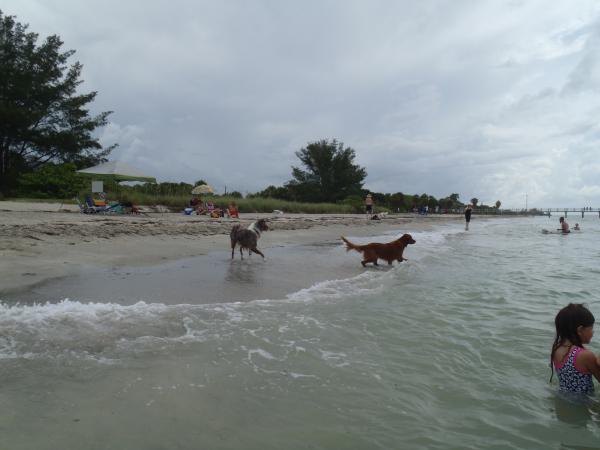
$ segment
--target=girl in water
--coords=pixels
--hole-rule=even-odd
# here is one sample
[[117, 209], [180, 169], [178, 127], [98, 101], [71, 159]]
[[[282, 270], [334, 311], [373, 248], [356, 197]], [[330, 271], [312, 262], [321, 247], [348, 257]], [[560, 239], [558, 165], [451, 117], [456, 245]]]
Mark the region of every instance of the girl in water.
[[559, 391], [564, 392], [588, 394], [592, 394], [594, 390], [592, 375], [600, 382], [600, 366], [599, 361], [595, 354], [583, 346], [591, 341], [593, 334], [594, 316], [584, 305], [571, 303], [559, 311], [555, 318], [556, 336], [552, 347], [550, 367], [555, 369], [559, 380]]

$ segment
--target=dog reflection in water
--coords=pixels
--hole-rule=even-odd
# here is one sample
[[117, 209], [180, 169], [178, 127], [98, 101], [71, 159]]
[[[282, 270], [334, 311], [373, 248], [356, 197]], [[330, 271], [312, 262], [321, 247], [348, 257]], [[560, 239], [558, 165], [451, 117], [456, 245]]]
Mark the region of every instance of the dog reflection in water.
[[259, 219], [246, 228], [243, 228], [239, 225], [235, 225], [232, 229], [230, 234], [232, 251], [231, 256], [233, 260], [234, 256], [235, 246], [239, 244], [241, 259], [243, 259], [243, 249], [248, 250], [249, 255], [253, 252], [260, 255], [264, 258], [264, 254], [257, 248], [257, 244], [262, 232], [266, 231], [269, 229], [265, 219]]

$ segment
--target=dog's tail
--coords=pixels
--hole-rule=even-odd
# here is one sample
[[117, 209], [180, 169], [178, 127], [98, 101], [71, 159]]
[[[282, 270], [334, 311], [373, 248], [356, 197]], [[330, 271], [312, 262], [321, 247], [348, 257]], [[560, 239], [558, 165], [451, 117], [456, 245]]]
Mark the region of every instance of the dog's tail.
[[354, 244], [345, 238], [346, 237], [341, 236], [341, 238], [344, 242], [346, 245], [346, 249], [347, 251], [354, 250], [361, 252], [363, 251], [363, 246]]

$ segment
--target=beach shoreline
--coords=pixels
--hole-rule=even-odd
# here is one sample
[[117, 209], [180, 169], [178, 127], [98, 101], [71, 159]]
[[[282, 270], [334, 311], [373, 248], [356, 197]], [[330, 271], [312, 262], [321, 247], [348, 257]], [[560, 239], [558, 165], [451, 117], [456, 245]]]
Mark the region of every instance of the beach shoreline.
[[361, 236], [378, 235], [393, 230], [411, 232], [429, 229], [434, 226], [463, 220], [462, 215], [428, 215], [404, 214], [390, 215], [379, 221], [369, 220], [362, 214], [341, 215], [337, 214], [241, 214], [239, 220], [226, 218], [212, 219], [205, 216], [188, 216], [176, 213], [156, 213], [140, 215], [87, 215], [78, 213], [68, 205], [38, 203], [0, 202], [0, 297], [16, 291], [24, 291], [52, 279], [70, 276], [85, 270], [127, 266], [134, 267], [150, 266], [176, 260], [194, 257], [217, 251], [230, 251], [229, 234], [232, 225], [239, 224], [246, 226], [259, 218], [268, 218], [271, 230], [263, 234], [259, 247], [266, 250], [279, 246], [314, 243], [336, 240], [341, 235]]

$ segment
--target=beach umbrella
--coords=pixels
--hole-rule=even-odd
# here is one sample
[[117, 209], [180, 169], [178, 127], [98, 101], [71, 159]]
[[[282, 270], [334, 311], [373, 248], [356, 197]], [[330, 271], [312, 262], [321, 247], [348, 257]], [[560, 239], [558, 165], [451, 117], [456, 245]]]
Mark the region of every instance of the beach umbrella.
[[137, 169], [121, 161], [110, 161], [95, 166], [77, 171], [77, 173], [92, 175], [115, 180], [116, 182], [127, 181], [152, 182], [156, 183], [156, 179], [143, 173]]
[[208, 185], [204, 184], [203, 185], [199, 185], [193, 188], [191, 192], [192, 195], [209, 194], [214, 194], [214, 191], [212, 187]]

